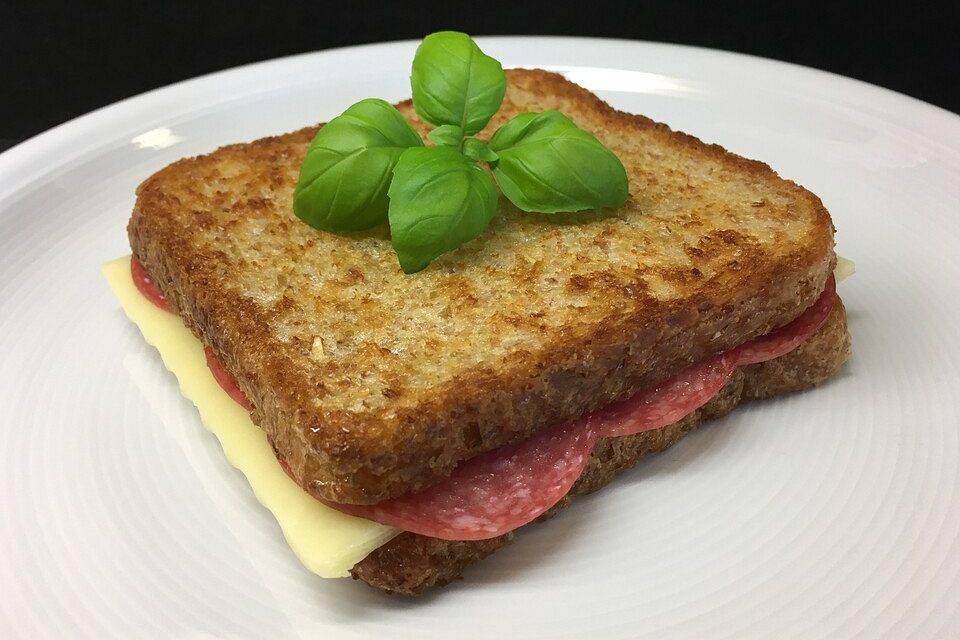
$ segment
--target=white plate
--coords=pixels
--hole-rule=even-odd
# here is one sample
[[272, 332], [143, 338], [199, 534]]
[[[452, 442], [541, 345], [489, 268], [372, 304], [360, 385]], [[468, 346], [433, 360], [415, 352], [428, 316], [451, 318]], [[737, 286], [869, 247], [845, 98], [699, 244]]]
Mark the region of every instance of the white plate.
[[298, 566], [270, 515], [256, 503], [242, 476], [222, 460], [218, 445], [109, 293], [98, 264], [127, 252], [125, 225], [139, 181], [179, 157], [325, 120], [361, 97], [404, 98], [414, 42], [396, 43], [331, 51], [268, 62], [189, 81], [111, 106], [59, 127], [0, 156], [0, 636], [49, 637], [559, 637], [739, 638], [960, 637], [960, 447], [958, 437], [960, 274], [960, 118], [910, 98], [829, 74], [745, 56], [658, 44], [559, 38], [482, 38], [481, 45], [508, 66], [543, 66], [562, 71], [621, 109], [645, 114], [749, 157], [759, 158], [820, 195], [834, 216], [840, 252], [856, 260], [858, 274], [842, 284], [856, 353], [840, 376], [816, 391], [749, 406], [691, 436], [547, 524], [533, 527], [509, 547], [470, 570], [466, 580], [416, 600], [385, 596], [351, 580], [322, 581]]

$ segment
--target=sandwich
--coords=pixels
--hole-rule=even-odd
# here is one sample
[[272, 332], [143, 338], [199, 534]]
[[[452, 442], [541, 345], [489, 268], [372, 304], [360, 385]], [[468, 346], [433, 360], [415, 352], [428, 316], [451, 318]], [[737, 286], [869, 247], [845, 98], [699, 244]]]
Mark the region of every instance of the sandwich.
[[[381, 225], [339, 235], [310, 227], [294, 212], [298, 179], [317, 127], [228, 147], [169, 165], [141, 183], [128, 227], [132, 256], [106, 265], [104, 271], [128, 315], [157, 349], [235, 465], [246, 474], [256, 495], [276, 516], [288, 542], [307, 567], [323, 577], [351, 576], [383, 591], [413, 595], [460, 577], [466, 568], [514, 540], [523, 545], [519, 531], [569, 506], [577, 496], [598, 490], [648, 454], [666, 449], [702, 423], [727, 414], [739, 404], [817, 386], [837, 372], [851, 352], [844, 308], [835, 290], [834, 229], [829, 214], [817, 196], [757, 163], [638, 115], [622, 113], [554, 72], [508, 69], [502, 106], [475, 134], [482, 141], [519, 113], [558, 111], [613, 152], [622, 163], [628, 185], [622, 204], [565, 216], [532, 215], [501, 194], [486, 231], [406, 273], [391, 247], [391, 231]], [[420, 137], [430, 129], [410, 100], [394, 106]]]

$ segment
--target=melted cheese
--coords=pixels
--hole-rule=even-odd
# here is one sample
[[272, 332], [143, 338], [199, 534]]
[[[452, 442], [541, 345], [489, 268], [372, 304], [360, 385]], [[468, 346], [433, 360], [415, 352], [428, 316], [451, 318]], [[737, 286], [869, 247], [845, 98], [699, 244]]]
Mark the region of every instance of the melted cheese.
[[102, 270], [129, 319], [138, 326], [147, 343], [157, 348], [166, 367], [177, 376], [182, 394], [196, 405], [203, 423], [219, 440], [228, 461], [245, 475], [258, 500], [273, 513], [289, 545], [300, 560], [309, 570], [324, 578], [348, 576], [351, 567], [396, 535], [398, 530], [367, 520], [347, 515], [326, 506], [309, 495], [288, 477], [279, 465], [263, 431], [252, 422], [248, 413], [227, 395], [215, 380], [207, 367], [201, 342], [185, 327], [176, 314], [163, 311], [152, 304], [135, 288], [130, 273], [130, 258], [125, 257], [103, 265]]

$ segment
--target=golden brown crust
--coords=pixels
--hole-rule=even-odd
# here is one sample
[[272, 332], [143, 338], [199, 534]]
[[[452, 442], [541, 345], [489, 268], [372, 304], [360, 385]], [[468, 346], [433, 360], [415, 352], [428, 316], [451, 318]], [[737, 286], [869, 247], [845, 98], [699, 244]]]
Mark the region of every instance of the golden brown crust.
[[[758, 162], [747, 160], [640, 116], [619, 113], [590, 93], [552, 73], [512, 69], [503, 108], [481, 137], [520, 110], [560, 109], [618, 153], [628, 170], [631, 197], [626, 206], [612, 214], [580, 216], [581, 224], [568, 224], [517, 211], [502, 200], [499, 213], [487, 233], [411, 277], [400, 272], [384, 228], [345, 238], [315, 231], [294, 218], [290, 205], [299, 165], [315, 129], [223, 148], [211, 154], [176, 162], [144, 181], [128, 227], [132, 250], [191, 329], [216, 351], [254, 405], [253, 418], [288, 462], [299, 482], [318, 498], [367, 504], [430, 484], [445, 476], [460, 461], [628, 395], [684, 366], [788, 322], [816, 298], [833, 266], [833, 234], [829, 216], [818, 198]], [[398, 107], [421, 129], [407, 102]]]
[[[625, 437], [601, 439], [596, 445], [587, 468], [567, 496], [543, 517], [547, 517], [570, 505], [575, 497], [596, 491], [611, 481], [619, 472], [631, 467], [645, 454], [660, 451], [672, 445], [704, 421], [725, 415], [735, 408], [739, 403], [812, 387], [831, 377], [847, 359], [850, 347], [843, 304], [838, 302], [826, 324], [817, 334], [791, 353], [765, 363], [740, 368], [716, 397], [700, 409], [682, 420], [665, 428]], [[484, 558], [514, 540], [514, 531], [504, 536], [477, 542], [446, 541], [410, 533], [403, 533], [372, 553], [353, 568], [352, 576], [386, 592], [415, 595], [432, 586], [443, 585], [461, 576], [466, 567]]]

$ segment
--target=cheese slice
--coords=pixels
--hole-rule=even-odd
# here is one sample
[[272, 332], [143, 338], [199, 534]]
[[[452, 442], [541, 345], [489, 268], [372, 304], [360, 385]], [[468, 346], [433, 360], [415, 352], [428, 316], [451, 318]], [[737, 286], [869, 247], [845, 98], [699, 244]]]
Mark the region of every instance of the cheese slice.
[[287, 476], [280, 466], [264, 432], [251, 421], [249, 414], [225, 393], [207, 368], [202, 344], [175, 314], [161, 310], [146, 299], [134, 285], [130, 270], [130, 257], [125, 257], [103, 265], [102, 271], [129, 319], [138, 326], [147, 343], [157, 348], [166, 367], [177, 377], [182, 394], [197, 406], [203, 424], [218, 438], [228, 461], [245, 475], [258, 500], [273, 513], [290, 547], [306, 568], [324, 578], [346, 577], [355, 564], [399, 533], [396, 529], [364, 519], [347, 515], [326, 506], [308, 494]]
[[843, 257], [844, 256], [837, 255], [837, 260], [834, 272], [834, 275], [837, 283], [841, 282], [851, 276], [855, 274], [856, 269], [853, 261]]

